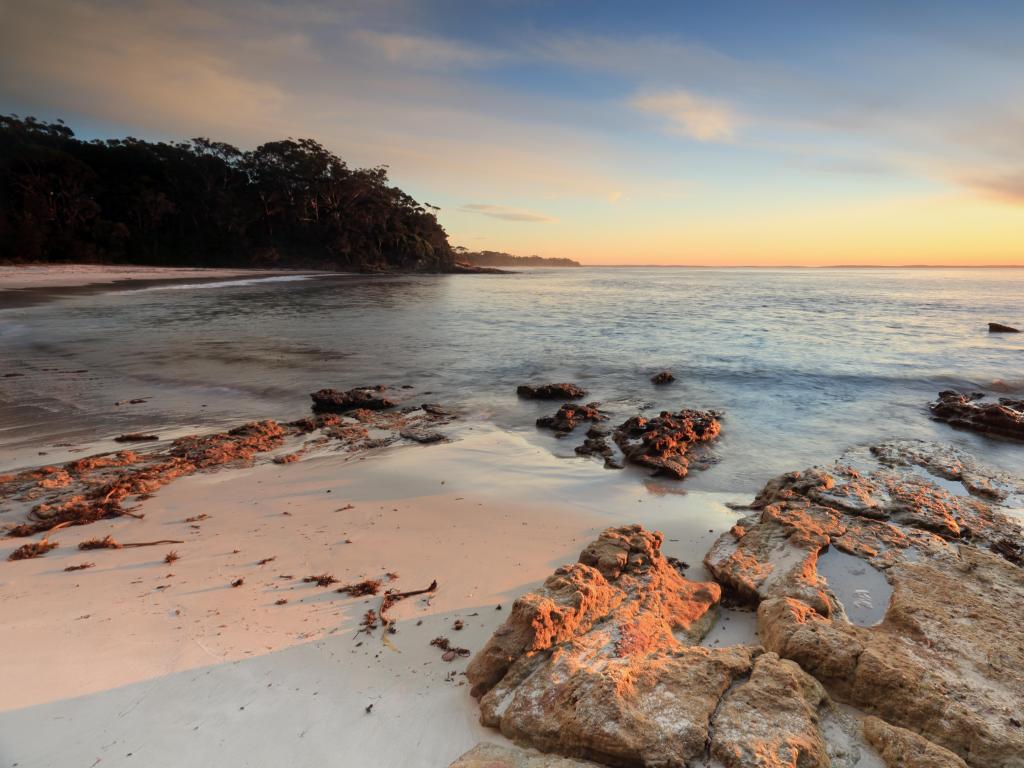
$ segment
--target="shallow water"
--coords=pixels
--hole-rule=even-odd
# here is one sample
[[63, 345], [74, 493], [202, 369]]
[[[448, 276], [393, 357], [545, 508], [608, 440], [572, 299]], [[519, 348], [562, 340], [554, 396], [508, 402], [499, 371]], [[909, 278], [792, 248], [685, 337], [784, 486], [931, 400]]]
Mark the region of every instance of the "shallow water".
[[[412, 402], [442, 401], [571, 456], [574, 440], [557, 442], [533, 428], [533, 419], [558, 405], [519, 401], [514, 386], [525, 381], [576, 380], [623, 419], [641, 406], [718, 408], [726, 413], [717, 466], [688, 480], [687, 487], [749, 492], [780, 472], [829, 461], [848, 447], [899, 436], [954, 441], [1012, 471], [1024, 468], [1022, 448], [957, 431], [929, 420], [925, 406], [941, 388], [990, 389], [1024, 392], [1024, 335], [989, 335], [987, 321], [1022, 322], [1024, 270], [733, 270], [588, 268], [526, 271], [512, 275], [434, 276], [335, 276], [271, 282], [240, 281], [76, 296], [48, 304], [0, 311], [0, 372], [25, 375], [0, 379], [0, 468], [39, 463], [38, 451], [57, 456], [56, 442], [101, 440], [126, 431], [163, 431], [200, 425], [221, 426], [256, 417], [293, 417], [305, 412], [312, 389], [372, 384], [413, 385], [406, 393]], [[656, 389], [647, 378], [662, 367], [675, 371], [677, 383]], [[116, 401], [145, 397], [144, 404], [115, 406]]]
[[888, 608], [893, 589], [883, 574], [861, 558], [840, 551], [833, 547], [821, 554], [817, 562], [817, 571], [826, 581], [843, 606], [850, 621], [858, 626], [872, 626], [882, 621]]

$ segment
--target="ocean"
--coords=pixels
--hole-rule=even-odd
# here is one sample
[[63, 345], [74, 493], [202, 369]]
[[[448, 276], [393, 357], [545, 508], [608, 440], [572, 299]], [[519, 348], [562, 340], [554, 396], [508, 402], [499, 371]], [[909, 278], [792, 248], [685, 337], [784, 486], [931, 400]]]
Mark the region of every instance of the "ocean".
[[[90, 291], [44, 303], [0, 309], [0, 470], [61, 460], [70, 448], [103, 444], [122, 432], [179, 433], [230, 426], [255, 418], [292, 419], [308, 412], [310, 391], [386, 383], [406, 402], [437, 401], [457, 410], [464, 420], [485, 420], [569, 458], [578, 439], [557, 440], [533, 427], [537, 416], [554, 411], [559, 403], [522, 401], [514, 393], [518, 383], [576, 381], [613, 413], [612, 424], [635, 413], [687, 407], [717, 409], [724, 413], [716, 465], [685, 480], [684, 488], [752, 492], [778, 473], [832, 461], [848, 448], [891, 438], [917, 438], [957, 443], [984, 460], [1018, 473], [1024, 471], [1021, 446], [956, 430], [930, 420], [926, 405], [943, 388], [1020, 395], [1024, 390], [1024, 334], [988, 334], [988, 321], [1024, 325], [1024, 269], [768, 269], [582, 268], [525, 270], [509, 275], [315, 275]], [[648, 379], [662, 368], [674, 372], [676, 383], [656, 388]]]

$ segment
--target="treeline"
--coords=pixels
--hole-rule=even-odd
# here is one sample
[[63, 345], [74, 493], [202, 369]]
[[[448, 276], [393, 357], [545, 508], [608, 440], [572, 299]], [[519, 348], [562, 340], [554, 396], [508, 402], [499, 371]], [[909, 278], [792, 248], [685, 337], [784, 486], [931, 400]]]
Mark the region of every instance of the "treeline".
[[478, 266], [493, 266], [498, 267], [505, 266], [534, 267], [578, 267], [582, 266], [579, 262], [566, 258], [543, 257], [535, 255], [527, 256], [517, 256], [503, 252], [487, 251], [470, 251], [463, 247], [458, 246], [454, 248], [455, 256], [458, 261]]
[[251, 151], [203, 138], [174, 143], [153, 143], [134, 138], [82, 141], [62, 121], [47, 123], [30, 117], [0, 116], [0, 259], [9, 262], [85, 262], [165, 265], [289, 267], [368, 271], [384, 270], [447, 271], [453, 267], [454, 254], [431, 206], [421, 205], [401, 190], [389, 185], [385, 168], [355, 169], [312, 139], [288, 139], [266, 143]]

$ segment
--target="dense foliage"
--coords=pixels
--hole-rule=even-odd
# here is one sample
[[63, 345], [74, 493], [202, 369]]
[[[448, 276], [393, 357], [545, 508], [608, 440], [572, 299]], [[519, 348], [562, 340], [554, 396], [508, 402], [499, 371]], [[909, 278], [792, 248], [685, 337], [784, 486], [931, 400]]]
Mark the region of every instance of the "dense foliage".
[[565, 258], [543, 257], [535, 255], [527, 256], [516, 256], [505, 252], [487, 251], [470, 251], [463, 247], [456, 247], [454, 250], [457, 261], [479, 266], [497, 267], [506, 266], [533, 267], [581, 267], [580, 263], [571, 259]]
[[354, 169], [312, 139], [290, 139], [266, 143], [246, 153], [231, 145], [202, 138], [176, 143], [153, 143], [134, 138], [82, 141], [63, 122], [47, 123], [30, 117], [0, 116], [0, 260], [113, 262], [162, 265], [295, 267], [349, 270], [404, 270], [445, 271], [453, 264], [452, 250], [433, 212], [397, 188], [389, 186], [385, 168]]

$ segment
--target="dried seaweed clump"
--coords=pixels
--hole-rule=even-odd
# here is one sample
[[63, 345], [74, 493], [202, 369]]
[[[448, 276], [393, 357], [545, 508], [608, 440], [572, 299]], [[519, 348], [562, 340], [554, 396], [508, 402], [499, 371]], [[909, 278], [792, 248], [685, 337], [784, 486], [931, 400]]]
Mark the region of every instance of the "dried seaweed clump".
[[328, 587], [337, 582], [337, 580], [331, 575], [325, 573], [323, 574], [313, 575], [302, 578], [302, 581], [306, 583], [314, 583], [321, 587]]
[[8, 556], [8, 560], [12, 561], [36, 558], [41, 556], [59, 546], [58, 542], [49, 540], [45, 538], [38, 542], [33, 542], [22, 545], [15, 550]]
[[348, 595], [352, 597], [357, 597], [377, 594], [381, 587], [381, 580], [367, 580], [343, 586], [337, 589], [336, 592]]

